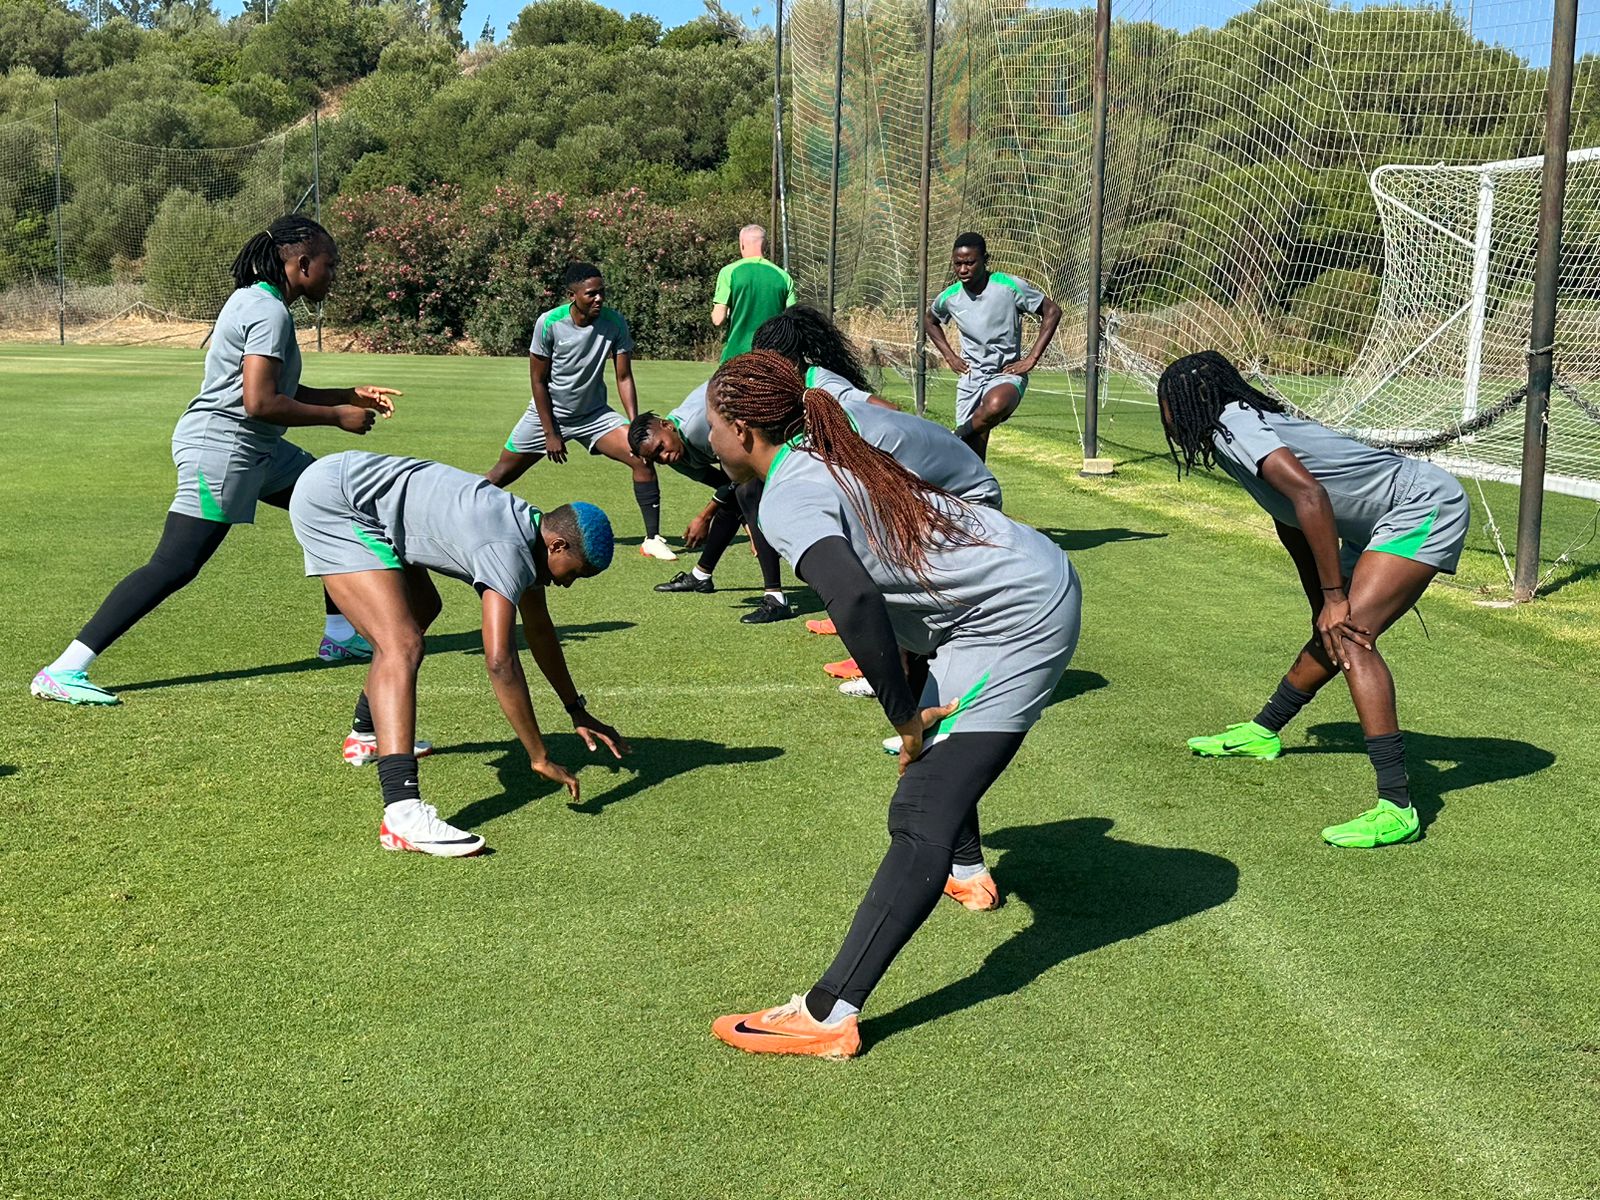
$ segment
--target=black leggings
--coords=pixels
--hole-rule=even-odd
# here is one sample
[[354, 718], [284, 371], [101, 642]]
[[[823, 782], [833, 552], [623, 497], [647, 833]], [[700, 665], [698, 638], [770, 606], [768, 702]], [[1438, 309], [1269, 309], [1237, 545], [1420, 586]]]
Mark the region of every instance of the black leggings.
[[[97, 654], [102, 653], [138, 622], [175, 593], [192, 581], [220, 546], [231, 528], [229, 524], [168, 512], [161, 538], [149, 561], [118, 583], [76, 639]], [[292, 489], [287, 489], [261, 499], [262, 503], [287, 510]], [[325, 595], [325, 609], [330, 615], [339, 611]]]
[[813, 991], [860, 1008], [896, 956], [937, 905], [953, 863], [974, 865], [982, 861], [977, 807], [981, 798], [1010, 762], [1026, 737], [1024, 732], [954, 733], [927, 750], [902, 776], [889, 809], [890, 847], [857, 911], [839, 954]]
[[758, 516], [764, 484], [760, 479], [753, 479], [737, 486], [736, 493], [740, 508], [745, 519], [761, 570], [763, 587], [767, 591], [781, 591], [780, 556], [763, 535], [759, 527]]

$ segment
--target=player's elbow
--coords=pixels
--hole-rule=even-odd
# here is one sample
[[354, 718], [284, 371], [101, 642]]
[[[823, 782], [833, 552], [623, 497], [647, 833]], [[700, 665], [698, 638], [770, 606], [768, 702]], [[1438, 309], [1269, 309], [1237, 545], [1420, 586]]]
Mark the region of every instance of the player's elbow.
[[1052, 299], [1046, 296], [1041, 311], [1041, 319], [1058, 323], [1062, 315], [1062, 308]]

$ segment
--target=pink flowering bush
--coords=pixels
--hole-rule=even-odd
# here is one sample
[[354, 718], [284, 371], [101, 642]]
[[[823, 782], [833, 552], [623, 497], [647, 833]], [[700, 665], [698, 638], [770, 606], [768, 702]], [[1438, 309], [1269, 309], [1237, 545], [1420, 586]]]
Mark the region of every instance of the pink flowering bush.
[[692, 213], [654, 204], [638, 188], [594, 199], [578, 199], [523, 187], [497, 187], [483, 202], [468, 202], [457, 187], [439, 186], [418, 195], [396, 187], [339, 199], [335, 217], [342, 258], [336, 319], [360, 329], [373, 350], [448, 354], [466, 339], [486, 354], [525, 354], [539, 313], [566, 301], [560, 278], [567, 262], [578, 259], [596, 263], [606, 275], [608, 304], [627, 317], [640, 356], [693, 358], [716, 339], [707, 318], [717, 269], [733, 255], [734, 216], [706, 209]]

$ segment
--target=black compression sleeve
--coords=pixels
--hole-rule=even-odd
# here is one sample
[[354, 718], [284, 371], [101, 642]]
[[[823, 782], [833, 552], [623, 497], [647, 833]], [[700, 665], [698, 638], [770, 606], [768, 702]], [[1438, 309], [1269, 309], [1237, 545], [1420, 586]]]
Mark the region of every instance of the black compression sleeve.
[[796, 573], [820, 595], [847, 649], [876, 693], [890, 724], [899, 725], [913, 718], [918, 710], [918, 698], [912, 695], [883, 596], [845, 538], [836, 536], [823, 539], [809, 548], [796, 566]]

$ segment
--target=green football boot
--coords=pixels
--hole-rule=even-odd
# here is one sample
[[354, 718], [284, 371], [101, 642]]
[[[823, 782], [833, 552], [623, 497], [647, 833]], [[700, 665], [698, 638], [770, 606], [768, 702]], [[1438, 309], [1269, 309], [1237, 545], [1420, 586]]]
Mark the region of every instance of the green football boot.
[[1230, 725], [1224, 733], [1188, 739], [1187, 744], [1193, 754], [1205, 757], [1243, 756], [1267, 760], [1276, 759], [1281, 753], [1281, 741], [1279, 736], [1253, 721]]
[[1402, 808], [1381, 797], [1376, 806], [1350, 821], [1322, 829], [1321, 837], [1331, 845], [1347, 848], [1371, 848], [1414, 841], [1420, 836], [1420, 818], [1414, 806]]
[[112, 693], [90, 682], [85, 671], [52, 671], [47, 668], [39, 671], [30, 685], [30, 693], [37, 698], [77, 705], [83, 704], [98, 705], [115, 705], [120, 703], [119, 699]]
[[340, 640], [324, 635], [317, 651], [317, 657], [325, 662], [362, 661], [371, 659], [373, 652], [371, 645], [358, 633], [353, 633], [349, 639]]

